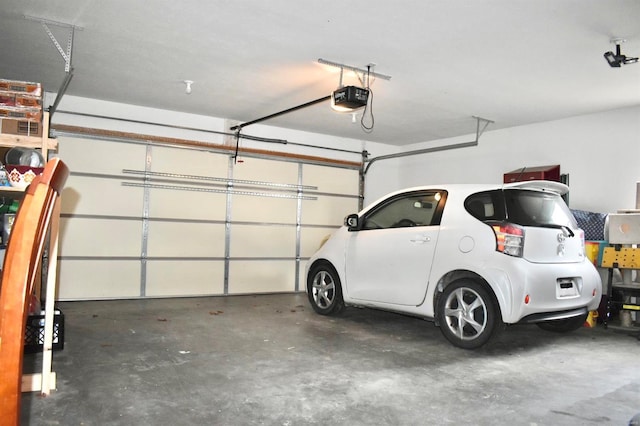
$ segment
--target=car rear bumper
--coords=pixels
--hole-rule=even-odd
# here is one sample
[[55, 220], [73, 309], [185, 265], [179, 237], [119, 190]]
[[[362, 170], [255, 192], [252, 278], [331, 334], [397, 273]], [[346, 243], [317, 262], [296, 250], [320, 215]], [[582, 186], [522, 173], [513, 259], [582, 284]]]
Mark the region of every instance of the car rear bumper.
[[586, 307], [582, 307], [584, 308], [580, 308], [566, 311], [550, 312], [532, 314], [525, 317], [520, 320], [520, 323], [534, 323], [566, 319], [587, 315], [589, 311]]
[[504, 323], [517, 323], [526, 319], [530, 322], [547, 321], [559, 315], [558, 319], [566, 318], [584, 313], [584, 310], [595, 310], [599, 306], [602, 294], [602, 284], [600, 276], [594, 266], [588, 262], [579, 262], [572, 264], [533, 264], [522, 260], [515, 262], [504, 272], [502, 286], [505, 306], [501, 305]]

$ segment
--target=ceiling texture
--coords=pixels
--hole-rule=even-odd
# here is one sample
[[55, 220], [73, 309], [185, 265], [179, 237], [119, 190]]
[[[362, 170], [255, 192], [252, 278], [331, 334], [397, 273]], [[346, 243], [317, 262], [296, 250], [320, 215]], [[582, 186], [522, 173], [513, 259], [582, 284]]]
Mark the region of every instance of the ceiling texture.
[[[263, 124], [400, 146], [475, 133], [477, 116], [492, 121], [487, 131], [640, 105], [640, 63], [611, 68], [602, 56], [606, 51], [615, 50], [614, 38], [626, 39], [621, 53], [634, 57], [640, 56], [640, 0], [405, 0], [391, 1], [217, 0], [213, 1], [179, 0], [134, 1], [122, 0], [3, 0], [0, 15], [0, 78], [41, 82], [46, 92], [58, 92], [65, 78], [65, 62], [41, 20], [65, 53], [73, 33], [70, 68], [73, 75], [65, 94], [228, 119], [242, 123], [267, 116], [330, 95], [340, 84], [340, 69], [319, 63], [320, 58], [392, 77], [388, 80], [370, 77], [372, 93], [373, 131], [367, 133], [360, 127], [361, 109], [354, 122], [352, 114], [334, 112], [327, 101], [261, 122]], [[344, 69], [343, 84], [361, 86], [362, 74]], [[192, 94], [186, 94], [184, 80], [192, 80]], [[371, 126], [371, 115], [365, 115], [365, 125]], [[252, 134], [250, 125], [242, 131]]]

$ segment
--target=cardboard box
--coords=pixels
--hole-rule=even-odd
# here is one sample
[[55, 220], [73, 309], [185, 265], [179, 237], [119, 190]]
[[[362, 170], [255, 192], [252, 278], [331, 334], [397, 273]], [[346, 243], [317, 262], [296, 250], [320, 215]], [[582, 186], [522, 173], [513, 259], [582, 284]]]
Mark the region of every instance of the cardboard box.
[[41, 121], [42, 117], [42, 108], [16, 107], [0, 106], [0, 118], [5, 119], [13, 119], [27, 121]]
[[42, 137], [42, 123], [38, 121], [28, 121], [9, 119], [0, 119], [1, 122], [0, 127], [0, 133], [4, 134], [8, 134], [24, 136], [29, 136]]
[[25, 94], [20, 94], [0, 92], [0, 106], [5, 107], [19, 107], [38, 108], [42, 109], [42, 97]]
[[40, 83], [12, 80], [0, 79], [0, 91], [5, 92], [27, 94], [34, 96], [42, 96], [42, 88]]

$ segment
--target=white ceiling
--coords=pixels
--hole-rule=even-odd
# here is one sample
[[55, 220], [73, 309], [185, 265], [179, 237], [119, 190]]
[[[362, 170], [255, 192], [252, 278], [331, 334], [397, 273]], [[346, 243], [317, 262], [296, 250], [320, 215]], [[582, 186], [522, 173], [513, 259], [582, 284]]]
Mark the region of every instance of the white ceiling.
[[[57, 92], [64, 79], [64, 61], [40, 23], [23, 16], [42, 18], [83, 28], [75, 32], [72, 62], [74, 74], [66, 94], [237, 120], [243, 123], [329, 95], [339, 84], [338, 70], [318, 63], [318, 57], [361, 68], [375, 62], [374, 71], [392, 76], [391, 81], [373, 80], [375, 127], [371, 134], [364, 133], [348, 114], [334, 113], [326, 102], [263, 122], [271, 125], [398, 145], [475, 133], [475, 115], [494, 121], [488, 131], [601, 111], [640, 105], [640, 63], [613, 69], [604, 61], [603, 52], [616, 49], [609, 41], [615, 37], [628, 39], [621, 52], [629, 56], [640, 56], [640, 0], [414, 0], [382, 1], [225, 0], [209, 1], [183, 0], [130, 1], [126, 0], [3, 0], [0, 15], [0, 77], [42, 82], [46, 91]], [[69, 29], [49, 24], [54, 36], [66, 50]], [[192, 95], [186, 95], [183, 80], [194, 80]], [[345, 71], [345, 84], [358, 84], [352, 73]], [[242, 131], [252, 134], [250, 125]]]

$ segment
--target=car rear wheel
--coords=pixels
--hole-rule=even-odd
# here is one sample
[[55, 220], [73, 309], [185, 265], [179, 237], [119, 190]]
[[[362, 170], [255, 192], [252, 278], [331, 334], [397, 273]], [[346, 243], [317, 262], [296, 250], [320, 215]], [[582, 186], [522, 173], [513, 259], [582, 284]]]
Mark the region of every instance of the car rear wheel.
[[328, 264], [324, 263], [315, 266], [311, 269], [307, 279], [307, 294], [310, 302], [315, 312], [324, 315], [333, 315], [341, 312], [344, 308], [340, 278], [334, 268]]
[[438, 301], [437, 312], [440, 328], [445, 338], [456, 346], [466, 349], [475, 349], [487, 343], [503, 326], [496, 303], [488, 291], [480, 284], [472, 280], [464, 279], [452, 283], [445, 288]]
[[550, 321], [535, 323], [538, 327], [544, 330], [559, 333], [565, 333], [573, 331], [583, 327], [589, 313], [579, 316], [565, 319]]

